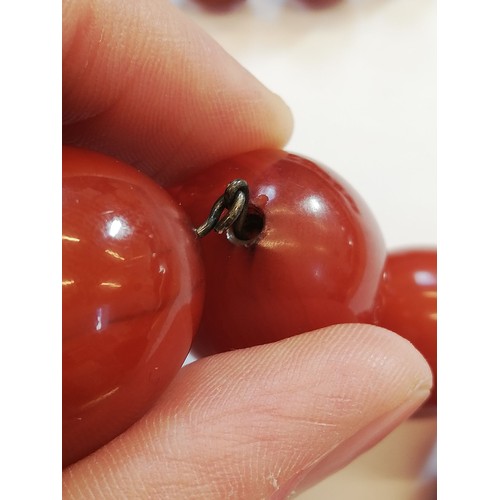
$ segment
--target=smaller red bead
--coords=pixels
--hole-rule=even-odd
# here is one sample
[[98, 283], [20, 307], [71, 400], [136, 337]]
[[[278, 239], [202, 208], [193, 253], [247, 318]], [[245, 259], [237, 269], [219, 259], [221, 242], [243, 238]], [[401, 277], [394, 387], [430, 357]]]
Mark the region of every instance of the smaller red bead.
[[390, 253], [386, 263], [380, 297], [381, 306], [378, 317], [378, 324], [402, 336], [411, 342], [422, 354], [430, 364], [434, 377], [434, 388], [428, 401], [427, 405], [435, 405], [437, 401], [437, 392], [436, 388], [437, 378], [437, 254], [435, 249], [416, 249]]
[[340, 0], [300, 0], [300, 2], [306, 5], [311, 8], [316, 9], [320, 9], [330, 7], [334, 5], [338, 4], [342, 1]]
[[210, 10], [217, 11], [224, 11], [229, 10], [245, 2], [245, 0], [195, 0], [195, 2], [201, 5]]

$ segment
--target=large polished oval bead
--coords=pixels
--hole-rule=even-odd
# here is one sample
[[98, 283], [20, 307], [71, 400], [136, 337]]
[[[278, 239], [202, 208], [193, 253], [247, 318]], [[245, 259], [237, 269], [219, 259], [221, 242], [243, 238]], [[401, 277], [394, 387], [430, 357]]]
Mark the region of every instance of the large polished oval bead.
[[194, 344], [197, 354], [204, 355], [271, 342], [328, 325], [349, 322], [373, 322], [375, 317], [377, 292], [382, 274], [386, 253], [384, 241], [373, 215], [356, 191], [339, 176], [309, 159], [278, 150], [268, 150], [248, 153], [219, 163], [171, 190], [193, 221], [203, 222], [213, 202], [222, 193], [229, 182], [238, 178], [247, 180], [250, 191], [250, 232], [261, 224], [262, 230], [254, 243], [248, 246], [233, 244], [234, 240], [212, 233], [202, 239], [201, 243], [207, 276], [207, 298], [199, 332]]

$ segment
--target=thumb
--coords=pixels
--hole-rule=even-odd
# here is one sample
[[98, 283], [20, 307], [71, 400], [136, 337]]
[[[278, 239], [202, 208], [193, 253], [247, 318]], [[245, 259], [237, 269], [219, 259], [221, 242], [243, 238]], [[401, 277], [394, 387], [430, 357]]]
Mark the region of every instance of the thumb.
[[164, 183], [175, 183], [198, 170], [246, 151], [282, 147], [291, 133], [292, 123], [290, 112], [281, 99], [269, 91], [178, 9], [164, 0], [125, 1], [121, 0], [63, 0], [63, 142], [103, 152], [134, 166]]
[[126, 498], [217, 499], [226, 498], [249, 499], [281, 498], [313, 484], [343, 466], [382, 438], [418, 408], [427, 397], [432, 384], [432, 377], [427, 364], [409, 342], [386, 330], [366, 325], [338, 325], [298, 336], [276, 343], [205, 358], [185, 367], [153, 410], [128, 431], [95, 453], [64, 471], [64, 498]]

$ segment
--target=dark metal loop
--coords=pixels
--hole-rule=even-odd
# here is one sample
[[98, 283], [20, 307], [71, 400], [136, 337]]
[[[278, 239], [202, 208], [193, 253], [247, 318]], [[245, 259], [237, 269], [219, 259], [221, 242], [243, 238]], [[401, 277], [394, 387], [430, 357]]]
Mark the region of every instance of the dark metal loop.
[[247, 211], [249, 195], [249, 190], [247, 182], [241, 179], [235, 179], [227, 185], [225, 192], [218, 199], [213, 206], [207, 219], [204, 223], [194, 230], [198, 237], [204, 237], [212, 230], [221, 233], [234, 226], [236, 234], [239, 228], [243, 224]]
[[247, 199], [249, 196], [249, 189], [248, 185], [246, 181], [241, 179], [235, 179], [229, 183], [226, 187], [224, 194], [225, 202], [227, 208], [231, 207], [238, 194], [238, 192], [242, 192]]
[[241, 191], [237, 191], [235, 198], [231, 205], [226, 214], [223, 218], [219, 220], [214, 229], [220, 234], [228, 229], [239, 220], [242, 218], [243, 214], [246, 210], [246, 207], [248, 203], [248, 197]]
[[198, 237], [203, 237], [210, 233], [214, 229], [218, 222], [225, 208], [224, 194], [218, 198], [218, 199], [214, 204], [207, 219], [203, 224], [196, 228], [194, 230]]

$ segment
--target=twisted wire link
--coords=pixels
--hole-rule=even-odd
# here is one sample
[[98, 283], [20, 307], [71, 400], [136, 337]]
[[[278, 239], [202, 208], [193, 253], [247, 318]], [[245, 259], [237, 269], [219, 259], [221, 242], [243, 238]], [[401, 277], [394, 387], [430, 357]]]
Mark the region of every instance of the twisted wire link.
[[224, 193], [217, 200], [212, 207], [208, 217], [204, 223], [194, 229], [197, 236], [201, 238], [207, 235], [213, 230], [219, 233], [226, 231], [232, 227], [236, 234], [240, 230], [244, 222], [248, 207], [249, 191], [247, 182], [241, 179], [235, 179], [228, 184]]

